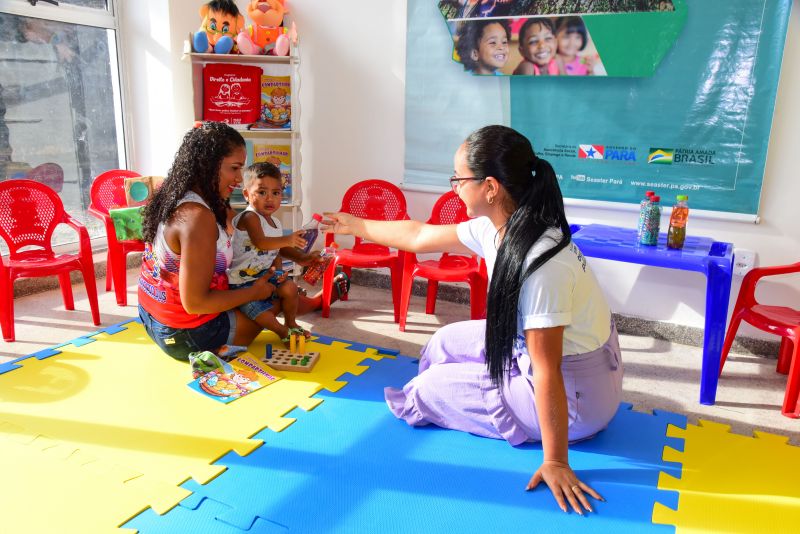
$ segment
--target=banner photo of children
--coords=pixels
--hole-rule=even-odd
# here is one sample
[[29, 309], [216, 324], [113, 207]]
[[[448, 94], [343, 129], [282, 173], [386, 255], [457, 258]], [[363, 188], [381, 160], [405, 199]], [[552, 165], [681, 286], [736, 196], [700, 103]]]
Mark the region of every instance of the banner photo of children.
[[477, 75], [569, 76], [607, 76], [606, 70], [581, 16], [564, 16], [560, 17], [540, 17], [505, 19], [475, 19], [458, 22], [456, 27], [454, 59], [464, 65], [464, 69]]
[[509, 18], [542, 15], [555, 15], [648, 12], [669, 11], [675, 10], [672, 0], [439, 0], [438, 8], [447, 21], [454, 20], [479, 18], [488, 17], [504, 17]]

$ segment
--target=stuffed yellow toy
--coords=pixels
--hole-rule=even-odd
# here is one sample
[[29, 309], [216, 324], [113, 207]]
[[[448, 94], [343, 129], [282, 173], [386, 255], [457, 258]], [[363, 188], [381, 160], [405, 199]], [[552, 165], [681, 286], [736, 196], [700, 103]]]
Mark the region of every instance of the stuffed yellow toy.
[[200, 14], [203, 19], [201, 27], [193, 36], [193, 47], [195, 52], [223, 54], [235, 52], [235, 39], [240, 30], [244, 29], [246, 21], [233, 0], [211, 0], [200, 8]]

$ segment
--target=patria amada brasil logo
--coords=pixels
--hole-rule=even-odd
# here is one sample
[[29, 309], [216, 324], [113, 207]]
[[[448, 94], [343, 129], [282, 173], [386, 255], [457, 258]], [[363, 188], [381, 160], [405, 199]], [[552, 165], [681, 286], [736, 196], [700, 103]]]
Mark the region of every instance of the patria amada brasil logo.
[[651, 148], [648, 159], [648, 163], [653, 164], [670, 164], [705, 165], [703, 166], [715, 165], [716, 150], [711, 149], [673, 148]]
[[649, 153], [648, 160], [648, 164], [672, 164], [674, 156], [674, 149], [660, 148], [651, 148]]

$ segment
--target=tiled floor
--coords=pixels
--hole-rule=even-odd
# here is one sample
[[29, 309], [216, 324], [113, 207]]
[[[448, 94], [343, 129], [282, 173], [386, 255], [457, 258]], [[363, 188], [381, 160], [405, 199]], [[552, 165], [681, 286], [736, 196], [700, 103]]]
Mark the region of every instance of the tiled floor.
[[[716, 406], [705, 406], [698, 404], [701, 349], [646, 337], [623, 335], [621, 341], [625, 363], [624, 399], [640, 410], [659, 409], [688, 414], [691, 422], [703, 418], [731, 425], [734, 432], [747, 434], [755, 429], [791, 436], [793, 444], [800, 444], [800, 421], [779, 415], [787, 377], [775, 373], [775, 360], [748, 355], [731, 354], [720, 382]], [[424, 298], [413, 297], [406, 333], [401, 332], [392, 321], [389, 291], [353, 285], [349, 302], [336, 303], [328, 320], [315, 313], [301, 318], [304, 325], [319, 333], [398, 349], [404, 354], [415, 356], [431, 334], [440, 325], [469, 318], [469, 306], [443, 301], [438, 301], [436, 316], [424, 315]], [[16, 343], [0, 342], [0, 361], [6, 361], [94, 331], [83, 284], [74, 285], [76, 311], [65, 312], [58, 289], [16, 299]], [[104, 280], [98, 281], [102, 326], [108, 326], [138, 315], [135, 304], [117, 307], [113, 294], [103, 292]], [[135, 282], [138, 270], [129, 270], [129, 303], [136, 303]]]

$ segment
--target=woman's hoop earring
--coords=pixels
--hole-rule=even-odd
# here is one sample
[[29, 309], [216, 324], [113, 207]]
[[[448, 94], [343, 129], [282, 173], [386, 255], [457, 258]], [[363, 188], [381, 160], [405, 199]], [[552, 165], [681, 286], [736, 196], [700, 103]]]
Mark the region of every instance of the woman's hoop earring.
[[494, 196], [489, 198], [488, 197], [487, 201], [489, 205], [492, 205], [494, 201]]

